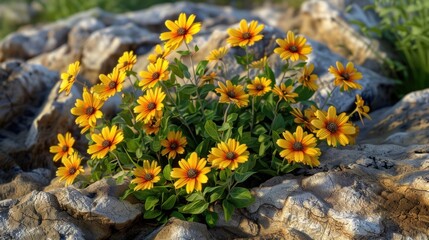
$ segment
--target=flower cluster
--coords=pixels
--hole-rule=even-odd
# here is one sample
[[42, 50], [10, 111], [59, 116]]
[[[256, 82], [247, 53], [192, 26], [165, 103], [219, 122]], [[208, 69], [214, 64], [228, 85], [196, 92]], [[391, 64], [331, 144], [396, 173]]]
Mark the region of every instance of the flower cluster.
[[[358, 129], [349, 119], [355, 113], [370, 119], [369, 110], [361, 96], [356, 95], [356, 109], [351, 113], [338, 113], [334, 106], [319, 105], [309, 100], [318, 88], [318, 76], [314, 73], [315, 65], [305, 62], [312, 50], [305, 37], [296, 35], [289, 30], [285, 38], [276, 40], [278, 47], [274, 49], [274, 55], [284, 63], [281, 73], [274, 73], [270, 66], [270, 58], [265, 56], [254, 62], [251, 47], [263, 39], [264, 25], [254, 21], [241, 20], [237, 28], [228, 29], [227, 45], [211, 51], [205, 59], [194, 65], [191, 57], [199, 50], [197, 46], [190, 47], [192, 39], [201, 29], [201, 23], [195, 22], [196, 16], [182, 13], [177, 20], [164, 22], [169, 31], [160, 34], [163, 45], [157, 45], [149, 55], [147, 68], [137, 73], [133, 71], [137, 57], [132, 51], [124, 52], [110, 74], [99, 74], [100, 83], [90, 87], [83, 86], [82, 99], [77, 99], [70, 113], [77, 117], [75, 121], [90, 142], [84, 155], [72, 148], [75, 141], [70, 133], [58, 134], [58, 145], [50, 147], [55, 162], [61, 159], [63, 166], [59, 167], [56, 175], [69, 186], [79, 177], [83, 184], [106, 177], [113, 177], [119, 182], [131, 178], [129, 190], [124, 194], [124, 198], [131, 194], [144, 202], [144, 218], [164, 222], [172, 216], [192, 221], [200, 220], [201, 215], [210, 226], [216, 222], [217, 215], [210, 206], [217, 203], [222, 205], [226, 220], [230, 219], [234, 209], [249, 206], [254, 199], [250, 192], [251, 182], [247, 179], [259, 180], [290, 172], [298, 167], [316, 167], [320, 165], [320, 144], [336, 147], [355, 143]], [[328, 69], [333, 75], [333, 85], [343, 91], [362, 88], [358, 82], [362, 77], [352, 63], [347, 63], [346, 68], [339, 61]], [[230, 57], [230, 49], [236, 47], [245, 48], [246, 56], [236, 56], [237, 61], [247, 73], [235, 76], [228, 71], [225, 59]], [[61, 77], [62, 81], [59, 92], [69, 93], [77, 79], [80, 63], [75, 61]], [[103, 105], [117, 94], [122, 100], [119, 111], [112, 119], [107, 119], [103, 113]], [[176, 52], [181, 56], [172, 60], [169, 54], [184, 45], [186, 50]], [[82, 159], [91, 171], [90, 176], [83, 176]], [[190, 66], [184, 65], [183, 57], [191, 58]], [[131, 89], [124, 89], [124, 81], [130, 81]]]

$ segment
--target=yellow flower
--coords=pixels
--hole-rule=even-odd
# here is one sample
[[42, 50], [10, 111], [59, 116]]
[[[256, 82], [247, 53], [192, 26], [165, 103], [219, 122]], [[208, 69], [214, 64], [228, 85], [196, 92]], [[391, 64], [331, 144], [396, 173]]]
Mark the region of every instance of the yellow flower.
[[253, 61], [250, 65], [251, 68], [255, 68], [257, 69], [264, 70], [268, 63], [267, 56], [264, 56], [264, 57], [256, 61]]
[[217, 78], [217, 76], [216, 72], [211, 72], [208, 74], [206, 74], [201, 77], [199, 85], [200, 86], [204, 85], [206, 83], [213, 84], [215, 79]]
[[63, 92], [61, 91], [66, 91], [66, 95], [70, 95], [69, 94], [78, 74], [80, 70], [80, 63], [81, 62], [77, 61], [76, 62], [69, 65], [66, 73], [62, 73], [61, 75], [61, 79], [62, 81], [60, 85], [59, 93]]
[[355, 128], [356, 131], [355, 134], [347, 135], [347, 136], [349, 140], [349, 144], [351, 145], [355, 145], [356, 143], [356, 139], [360, 131], [359, 127], [354, 124], [351, 125]]
[[221, 169], [230, 168], [231, 170], [235, 170], [239, 164], [248, 161], [249, 153], [245, 144], [241, 144], [234, 139], [228, 139], [226, 143], [224, 142], [218, 143], [216, 147], [211, 149], [210, 153], [208, 156], [208, 161], [211, 162], [212, 166]]
[[187, 44], [188, 43], [193, 40], [193, 36], [201, 30], [201, 23], [194, 23], [195, 15], [191, 14], [187, 20], [185, 13], [180, 13], [178, 20], [172, 21], [168, 19], [165, 23], [166, 27], [171, 31], [162, 33], [161, 32], [160, 38], [162, 41], [166, 41], [165, 46], [174, 50], [179, 47], [184, 40]]
[[58, 141], [58, 145], [52, 146], [50, 148], [50, 152], [55, 154], [53, 159], [56, 163], [59, 159], [64, 159], [71, 155], [74, 152], [73, 145], [75, 143], [75, 139], [70, 135], [72, 134], [68, 132], [64, 135], [60, 134], [57, 135]]
[[143, 128], [143, 129], [147, 135], [156, 134], [159, 132], [161, 123], [162, 113], [160, 110], [155, 116], [156, 117], [151, 118], [151, 120], [146, 123], [144, 123]]
[[106, 156], [107, 153], [112, 151], [116, 149], [116, 145], [122, 141], [123, 141], [124, 137], [122, 131], [117, 129], [117, 126], [113, 125], [109, 130], [109, 127], [107, 126], [102, 129], [101, 133], [97, 134], [93, 134], [91, 135], [91, 139], [95, 142], [93, 145], [89, 146], [88, 151], [87, 149], [88, 154], [92, 155], [91, 158], [98, 158], [100, 159]]
[[313, 104], [311, 107], [304, 110], [304, 115], [301, 110], [297, 108], [292, 108], [292, 112], [290, 112], [295, 118], [294, 117], [294, 122], [298, 124], [304, 124], [305, 128], [306, 128], [311, 132], [312, 132], [317, 129], [311, 124], [311, 122], [312, 120], [317, 119], [315, 115], [315, 113], [317, 110], [317, 109]]
[[183, 154], [185, 149], [184, 148], [187, 144], [187, 142], [186, 137], [182, 137], [182, 133], [181, 131], [177, 131], [177, 132], [172, 131], [168, 133], [167, 139], [161, 141], [161, 145], [166, 148], [162, 150], [161, 154], [164, 156], [167, 154], [169, 159], [174, 159], [176, 156], [176, 154]]
[[368, 113], [370, 110], [369, 106], [366, 106], [364, 101], [361, 96], [357, 94], [356, 96], [356, 100], [355, 105], [356, 103], [356, 110], [355, 108], [354, 112], [357, 112], [359, 116], [362, 123], [363, 124], [364, 124], [363, 120], [362, 115], [367, 118], [371, 120], [372, 120]]
[[210, 172], [210, 167], [205, 167], [207, 162], [204, 157], [200, 159], [194, 151], [190, 156], [188, 160], [182, 159], [179, 163], [180, 168], [173, 168], [171, 175], [172, 178], [178, 178], [174, 184], [175, 188], [178, 189], [186, 185], [186, 191], [188, 194], [193, 192], [194, 190], [201, 191], [202, 189], [202, 184], [207, 182], [209, 178], [205, 175]]
[[279, 86], [275, 86], [273, 90], [272, 90], [275, 95], [279, 96], [280, 99], [284, 99], [285, 101], [294, 103], [296, 102], [294, 98], [298, 97], [298, 94], [293, 92], [293, 86], [288, 86], [286, 87], [285, 83], [281, 83], [281, 85]]
[[352, 124], [348, 122], [349, 118], [346, 113], [342, 113], [337, 116], [336, 113], [336, 108], [333, 106], [329, 106], [327, 114], [319, 110], [317, 110], [315, 114], [317, 119], [311, 121], [312, 125], [313, 125], [318, 129], [316, 133], [317, 137], [322, 140], [327, 139], [328, 145], [335, 147], [337, 146], [337, 142], [344, 146], [349, 144], [348, 136], [355, 134], [356, 130], [352, 125]]
[[169, 71], [167, 71], [169, 63], [168, 61], [160, 58], [154, 63], [156, 64], [150, 63], [147, 68], [147, 71], [142, 71], [138, 74], [143, 79], [139, 82], [139, 86], [143, 88], [143, 90], [154, 87], [158, 81], [165, 81], [169, 79]]
[[211, 61], [218, 62], [216, 61], [221, 61], [224, 56], [229, 52], [229, 48], [225, 47], [220, 47], [220, 48], [212, 50], [209, 55], [206, 59], [206, 60]]
[[140, 96], [138, 100], [137, 101], [138, 105], [134, 108], [134, 112], [138, 114], [136, 118], [137, 122], [143, 120], [144, 123], [148, 123], [152, 118], [156, 116], [157, 112], [162, 111], [164, 105], [162, 102], [166, 96], [166, 94], [160, 90], [162, 89], [158, 87], [154, 88], [156, 89], [149, 89], [144, 96]]
[[155, 47], [155, 52], [149, 55], [147, 59], [148, 59], [149, 62], [155, 64], [159, 58], [160, 59], [166, 60], [166, 57], [170, 54], [171, 50], [171, 49], [165, 46], [165, 44], [163, 48], [158, 43]]
[[112, 72], [107, 75], [101, 74], [99, 75], [99, 79], [100, 79], [102, 83], [95, 86], [94, 87], [94, 92], [100, 95], [100, 98], [105, 99], [106, 99], [114, 95], [118, 92], [121, 92], [126, 76], [126, 74], [124, 71], [120, 71], [119, 68], [115, 67]]
[[342, 63], [337, 61], [336, 64], [337, 68], [336, 68], [332, 66], [329, 67], [328, 71], [335, 76], [334, 84], [341, 87], [341, 90], [343, 90], [347, 91], [349, 88], [354, 89], [362, 89], [361, 85], [355, 82], [356, 81], [362, 79], [362, 74], [359, 72], [357, 70], [354, 66], [352, 62], [348, 62], [345, 69]]
[[306, 41], [307, 41], [305, 37], [299, 36], [295, 37], [294, 33], [292, 31], [288, 31], [287, 36], [287, 38], [283, 39], [277, 39], [276, 41], [279, 46], [280, 47], [275, 48], [274, 51], [276, 53], [284, 60], [292, 59], [290, 61], [307, 60], [307, 56], [306, 55], [310, 54], [312, 52], [312, 48], [310, 45], [306, 45]]
[[79, 174], [84, 172], [84, 170], [82, 166], [80, 166], [81, 162], [81, 158], [79, 157], [77, 152], [74, 152], [73, 154], [68, 157], [63, 159], [62, 162], [64, 165], [64, 167], [59, 167], [57, 171], [56, 172], [56, 176], [60, 177], [59, 181], [65, 181], [65, 186], [71, 185], [75, 179]]
[[252, 83], [247, 85], [247, 89], [249, 90], [249, 95], [252, 96], [262, 96], [271, 91], [271, 86], [270, 86], [272, 81], [264, 77], [258, 78], [260, 77], [255, 77], [255, 78], [252, 82]]
[[122, 56], [119, 58], [118, 63], [116, 67], [117, 68], [121, 71], [128, 71], [132, 70], [133, 66], [136, 64], [137, 60], [136, 54], [135, 56], [133, 52], [134, 51], [128, 51], [130, 52], [125, 51]]
[[302, 74], [298, 80], [303, 86], [308, 88], [311, 90], [316, 91], [318, 88], [318, 84], [317, 86], [316, 81], [318, 77], [316, 74], [312, 74], [312, 73], [314, 69], [314, 64], [309, 64], [308, 66], [304, 66]]
[[133, 170], [133, 173], [136, 178], [131, 181], [131, 183], [133, 183], [137, 184], [134, 189], [134, 191], [149, 189], [153, 188], [154, 184], [160, 180], [160, 177], [158, 176], [161, 171], [161, 167], [159, 166], [158, 165], [156, 161], [152, 161], [150, 164], [148, 160], [144, 160], [143, 165], [143, 167], [139, 167], [139, 166]]
[[221, 94], [221, 96], [219, 102], [222, 103], [233, 103], [237, 105], [240, 108], [248, 105], [249, 99], [249, 95], [244, 93], [243, 86], [237, 85], [233, 85], [230, 80], [226, 80], [226, 86], [221, 82], [219, 82], [219, 87], [221, 88], [216, 88], [215, 90], [216, 92]]
[[97, 94], [93, 93], [89, 93], [85, 87], [83, 93], [83, 100], [79, 99], [76, 100], [75, 107], [71, 109], [71, 114], [78, 116], [75, 121], [79, 126], [83, 128], [81, 132], [82, 134], [86, 132], [90, 127], [95, 127], [97, 118], [101, 118], [104, 114], [100, 110], [104, 103], [104, 101], [99, 98]]
[[302, 126], [297, 126], [295, 134], [288, 131], [282, 133], [284, 139], [278, 139], [276, 142], [278, 146], [284, 149], [280, 152], [280, 156], [287, 160], [289, 163], [294, 162], [302, 163], [308, 165], [313, 166], [317, 166], [320, 164], [318, 158], [321, 153], [319, 148], [316, 148], [317, 140], [313, 134], [309, 134], [303, 131]]
[[254, 45], [255, 42], [260, 41], [263, 37], [263, 35], [259, 33], [264, 29], [264, 25], [262, 24], [258, 25], [258, 21], [251, 21], [249, 25], [246, 20], [242, 19], [240, 22], [239, 27], [238, 29], [233, 29], [231, 28], [227, 30], [229, 37], [226, 42], [232, 45], [230, 46], [238, 46], [242, 47], [246, 46], [250, 46]]

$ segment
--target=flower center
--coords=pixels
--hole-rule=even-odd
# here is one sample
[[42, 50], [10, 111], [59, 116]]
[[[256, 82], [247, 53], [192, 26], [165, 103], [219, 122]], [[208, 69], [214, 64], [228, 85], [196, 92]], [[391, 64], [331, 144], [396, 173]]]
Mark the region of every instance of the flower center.
[[296, 141], [293, 145], [293, 150], [297, 151], [301, 151], [303, 150], [303, 146], [301, 142]]
[[176, 150], [178, 146], [177, 142], [172, 142], [170, 145], [170, 149], [172, 150]]
[[87, 115], [91, 115], [95, 112], [95, 108], [91, 106], [87, 108], [86, 109], [86, 113]]
[[305, 81], [309, 82], [310, 80], [310, 76], [308, 75], [307, 74], [304, 78]]
[[331, 131], [329, 132], [333, 133], [337, 132], [338, 128], [337, 124], [332, 122], [329, 122], [326, 127], [328, 131]]
[[197, 171], [196, 170], [191, 168], [191, 169], [188, 170], [187, 174], [188, 178], [196, 178], [197, 176]]
[[69, 170], [69, 174], [72, 175], [76, 172], [76, 169], [73, 167], [72, 166]]
[[102, 147], [105, 148], [110, 146], [111, 144], [112, 143], [108, 140], [104, 140], [102, 143]]
[[186, 35], [186, 29], [184, 28], [180, 28], [177, 30], [177, 34], [180, 36]]
[[63, 146], [62, 149], [63, 152], [67, 152], [69, 148], [67, 147], [69, 146]]
[[230, 160], [234, 160], [235, 158], [235, 153], [230, 151], [231, 152], [227, 152], [226, 157], [226, 159]]
[[116, 88], [117, 85], [115, 81], [111, 81], [108, 85], [110, 89], [112, 89]]
[[158, 72], [156, 72], [152, 74], [152, 79], [155, 80], [159, 78], [160, 77], [160, 73]]
[[154, 178], [152, 174], [150, 173], [146, 173], [144, 176], [144, 180], [149, 181], [150, 181]]
[[155, 109], [156, 105], [154, 102], [150, 102], [147, 106], [148, 111], [149, 110], [151, 110]]
[[350, 75], [348, 73], [344, 73], [340, 75], [342, 76], [344, 80], [349, 80], [350, 79]]
[[235, 90], [231, 90], [227, 92], [227, 95], [231, 98], [235, 98], [236, 96], [235, 92], [233, 91]]
[[247, 40], [248, 39], [249, 39], [253, 36], [248, 32], [242, 34], [242, 38]]
[[298, 48], [295, 46], [293, 45], [289, 47], [289, 51], [294, 53], [298, 51]]
[[130, 63], [127, 61], [126, 61], [122, 64], [125, 66], [126, 66]]
[[156, 57], [156, 59], [160, 59], [161, 58], [162, 59], [163, 58], [163, 54], [161, 53], [162, 54], [158, 54]]
[[261, 91], [265, 88], [261, 85], [257, 85], [256, 88], [256, 90]]
[[68, 78], [68, 82], [72, 82], [72, 81], [74, 77], [73, 75], [69, 75]]

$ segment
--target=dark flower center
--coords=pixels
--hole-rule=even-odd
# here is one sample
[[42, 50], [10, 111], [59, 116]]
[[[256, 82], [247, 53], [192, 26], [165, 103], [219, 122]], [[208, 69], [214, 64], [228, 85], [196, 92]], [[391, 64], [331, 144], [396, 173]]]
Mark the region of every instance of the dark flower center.
[[125, 66], [126, 66], [130, 63], [127, 61], [126, 61], [122, 64]]
[[265, 88], [261, 85], [257, 85], [256, 88], [256, 90], [261, 91]]
[[344, 80], [349, 80], [350, 79], [350, 75], [348, 73], [344, 73], [340, 75], [342, 76]]
[[308, 82], [309, 80], [310, 82], [310, 77], [311, 76], [307, 75], [304, 77], [304, 80]]
[[95, 108], [91, 106], [87, 108], [86, 109], [86, 113], [87, 115], [91, 115], [95, 112]]
[[172, 150], [176, 150], [178, 146], [177, 142], [172, 142], [170, 145], [170, 149]]
[[160, 77], [160, 73], [158, 72], [156, 72], [152, 74], [152, 79], [154, 79], [154, 80], [159, 78]]
[[177, 34], [180, 36], [186, 35], [186, 29], [184, 28], [180, 28], [177, 30]]
[[163, 58], [163, 54], [161, 54], [163, 53], [159, 54], [156, 56], [156, 59], [162, 58], [161, 59]]
[[117, 85], [115, 81], [111, 81], [108, 85], [110, 89], [112, 89], [116, 88]]
[[247, 40], [248, 39], [249, 39], [253, 36], [248, 32], [242, 34], [242, 38]]
[[337, 124], [332, 122], [329, 122], [326, 127], [328, 131], [331, 131], [329, 132], [333, 133], [337, 132], [338, 128]]
[[102, 147], [105, 148], [110, 146], [111, 144], [112, 143], [108, 140], [104, 140], [102, 143]]
[[69, 75], [68, 78], [68, 82], [72, 82], [72, 81], [74, 77], [73, 75]]
[[150, 173], [146, 173], [144, 176], [144, 180], [149, 181], [150, 181], [155, 177]]
[[188, 170], [187, 174], [188, 178], [196, 178], [197, 176], [197, 171], [196, 170], [191, 168], [191, 169]]
[[63, 146], [62, 149], [63, 152], [67, 152], [69, 148], [67, 147], [69, 146]]
[[289, 47], [289, 51], [294, 53], [298, 51], [298, 48], [295, 46], [293, 45]]
[[69, 170], [69, 174], [72, 175], [76, 172], [76, 169], [73, 167], [72, 166]]
[[155, 109], [156, 105], [154, 102], [150, 102], [147, 106], [148, 111], [149, 110], [151, 110]]
[[235, 90], [231, 90], [227, 92], [227, 95], [231, 98], [235, 98], [236, 96], [235, 92], [233, 91]]
[[303, 150], [303, 146], [301, 142], [296, 141], [293, 145], [293, 149], [296, 151], [302, 151]]
[[234, 154], [236, 153], [229, 151], [231, 152], [227, 152], [226, 157], [226, 159], [230, 160], [234, 160], [236, 155]]

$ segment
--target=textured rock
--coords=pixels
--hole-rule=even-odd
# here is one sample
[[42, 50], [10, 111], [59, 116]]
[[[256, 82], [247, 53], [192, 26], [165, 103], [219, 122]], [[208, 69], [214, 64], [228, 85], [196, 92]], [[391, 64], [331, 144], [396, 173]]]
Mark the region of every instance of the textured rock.
[[17, 167], [8, 171], [0, 170], [0, 188], [2, 189], [0, 192], [0, 200], [11, 198], [12, 199], [16, 199], [21, 197], [25, 195], [34, 190], [42, 190], [45, 185], [46, 187], [49, 183], [51, 178], [51, 172], [47, 169], [40, 168], [32, 170], [31, 172], [24, 172]]
[[[199, 239], [204, 240], [215, 239], [215, 237], [210, 234], [207, 229], [206, 225], [199, 223], [182, 221], [181, 219], [171, 218], [167, 223], [156, 230], [149, 235], [144, 238], [147, 239], [159, 240], [190, 239]], [[136, 239], [140, 239], [137, 236]]]

